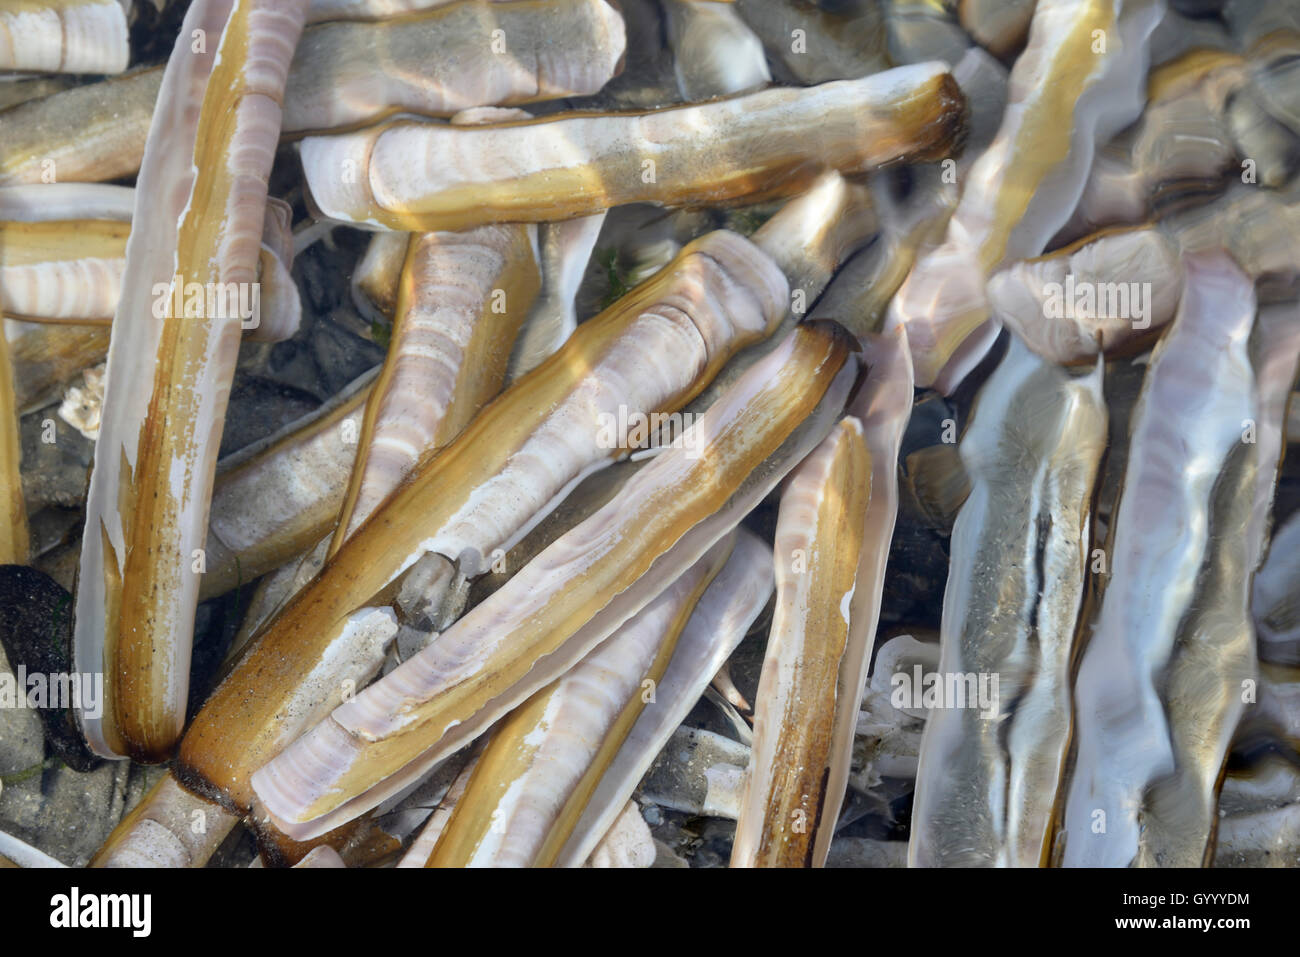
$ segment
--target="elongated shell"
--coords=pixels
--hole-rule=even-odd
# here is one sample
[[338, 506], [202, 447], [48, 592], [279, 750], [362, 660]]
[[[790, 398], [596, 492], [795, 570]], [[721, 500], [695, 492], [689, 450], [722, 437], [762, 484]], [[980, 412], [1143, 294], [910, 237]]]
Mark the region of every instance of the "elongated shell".
[[328, 534], [342, 508], [362, 429], [364, 407], [373, 386], [373, 372], [347, 387], [336, 404], [289, 426], [260, 449], [252, 450], [227, 463], [215, 479], [205, 549], [207, 569], [200, 582], [200, 599], [209, 598], [259, 578], [306, 551]]
[[[826, 168], [854, 174], [903, 159], [922, 160], [941, 157], [960, 145], [965, 101], [942, 64], [925, 64], [807, 89], [773, 89], [723, 101], [641, 114], [563, 114], [538, 120], [473, 127], [402, 121], [351, 134], [305, 138], [300, 147], [310, 191], [325, 216], [390, 229], [458, 229], [487, 222], [563, 220], [593, 214], [616, 205], [635, 202], [681, 205], [788, 195], [799, 191]], [[708, 130], [709, 149], [701, 148], [700, 130]], [[742, 165], [731, 161], [736, 154], [748, 157]]]
[[[820, 324], [799, 327], [777, 351], [755, 366], [695, 424], [627, 483], [608, 505], [560, 539], [422, 652], [340, 709], [254, 775], [254, 788], [274, 824], [291, 835], [316, 835], [370, 807], [572, 665], [653, 597], [677, 571], [694, 562], [768, 492], [827, 428], [813, 412], [841, 406], [856, 374], [845, 333], [836, 327]], [[756, 467], [775, 454], [771, 469]]]
[[733, 541], [725, 538], [654, 599], [560, 678], [532, 696], [503, 721], [484, 750], [467, 789], [426, 866], [549, 866], [561, 850], [610, 760], [618, 750], [661, 679], [693, 608], [729, 555]]
[[1038, 866], [1047, 859], [1055, 797], [1068, 746], [1071, 713], [1070, 670], [1079, 613], [1088, 576], [1092, 493], [1108, 431], [1100, 362], [1088, 375], [1075, 376], [1037, 356], [1016, 341], [978, 396], [973, 421], [960, 445], [972, 488], [953, 529], [950, 572], [945, 593], [938, 674], [942, 688], [962, 689], [964, 700], [946, 698], [930, 711], [921, 745], [909, 860], [916, 866]]
[[[1035, 9], [1027, 46], [1011, 71], [1008, 108], [994, 141], [963, 179], [961, 200], [949, 223], [946, 241], [918, 261], [891, 306], [888, 322], [907, 324], [918, 386], [948, 389], [960, 381], [981, 358], [997, 332], [990, 324], [984, 289], [985, 278], [1004, 261], [1038, 255], [1068, 217], [1091, 165], [1095, 140], [1107, 139], [1140, 111], [1140, 82], [1145, 73], [1145, 43], [1159, 17], [1161, 5], [1147, 0], [1040, 0]], [[1065, 117], [1071, 118], [1069, 136], [1061, 135]], [[1098, 30], [1104, 38], [1104, 48], [1095, 50]]]
[[605, 0], [555, 0], [542, 4], [525, 0], [517, 3], [457, 3], [394, 21], [327, 23], [306, 30], [294, 58], [286, 91], [284, 129], [288, 132], [342, 128], [400, 112], [444, 117], [471, 107], [519, 103], [596, 93], [620, 68], [626, 42], [622, 18]]
[[[1109, 561], [1110, 576], [1076, 680], [1077, 759], [1063, 809], [1061, 861], [1067, 866], [1199, 865], [1206, 853], [1213, 821], [1213, 792], [1233, 727], [1242, 710], [1240, 681], [1254, 674], [1253, 636], [1247, 615], [1247, 579], [1252, 565], [1250, 535], [1241, 533], [1254, 507], [1255, 447], [1243, 442], [1243, 422], [1258, 416], [1249, 344], [1256, 308], [1252, 283], [1228, 257], [1216, 254], [1186, 260], [1187, 281], [1178, 315], [1153, 355], [1133, 424], [1130, 452]], [[1164, 806], [1155, 798], [1183, 775], [1199, 779], [1199, 795]]]
[[0, 307], [12, 317], [61, 321], [109, 321], [117, 307], [130, 223], [91, 219], [72, 219], [38, 222], [0, 222]]
[[[103, 670], [108, 677], [103, 719], [80, 714], [84, 733], [96, 753], [157, 761], [168, 755], [182, 729], [187, 693], [191, 638], [217, 449], [241, 331], [240, 315], [177, 316], [170, 296], [157, 300], [174, 282], [244, 291], [255, 284], [266, 203], [266, 183], [277, 141], [285, 69], [302, 24], [305, 0], [275, 6], [213, 0], [192, 6], [165, 77], [137, 195], [118, 330], [111, 342], [104, 416], [92, 477], [77, 601], [75, 659], [80, 670]], [[193, 28], [222, 38], [204, 54], [189, 51]], [[196, 154], [209, 159], [195, 168]]]
[[[585, 471], [624, 452], [615, 436], [601, 436], [602, 413], [617, 420], [620, 405], [629, 413], [673, 412], [697, 393], [736, 350], [768, 333], [784, 311], [787, 287], [777, 268], [746, 239], [718, 231], [687, 247], [675, 263], [601, 315], [583, 324], [563, 348], [486, 408], [452, 444], [425, 463], [341, 548], [317, 579], [281, 614], [235, 672], [219, 687], [191, 727], [180, 750], [183, 772], [196, 788], [220, 792], [245, 808], [250, 796], [246, 777], [306, 728], [285, 719], [280, 700], [295, 693], [295, 674], [311, 672], [327, 654], [344, 624], [425, 554], [439, 554], [477, 572], [491, 553], [527, 531], [527, 524]], [[295, 662], [278, 686], [270, 686], [257, 676], [266, 661], [278, 671], [286, 661]]]
[[0, 70], [73, 73], [118, 73], [126, 68], [129, 57], [126, 11], [118, 0], [47, 0], [37, 3], [21, 1], [0, 10]]
[[510, 349], [540, 286], [535, 247], [535, 228], [530, 226], [489, 226], [461, 233], [431, 233], [412, 236], [402, 277], [388, 359], [368, 404], [357, 463], [331, 550], [335, 551], [426, 454], [449, 443], [503, 386]]
[[765, 607], [774, 587], [771, 548], [744, 527], [738, 530], [730, 557], [698, 602], [682, 634], [670, 662], [657, 687], [655, 706], [643, 710], [598, 784], [556, 862], [558, 866], [577, 867], [586, 862], [605, 833], [609, 831], [653, 761], [703, 693], [721, 663], [726, 661]]
[[871, 495], [871, 463], [859, 420], [846, 417], [814, 453], [793, 472], [782, 495], [775, 540], [777, 602], [756, 701], [752, 760], [732, 853], [732, 866], [809, 866], [812, 861], [812, 843], [825, 796], [823, 792], [835, 717], [838, 673], [848, 640], [848, 604], [854, 589], [865, 512]]
[[140, 169], [145, 144], [163, 76], [162, 68], [152, 68], [95, 83], [83, 85], [17, 106], [3, 114], [4, 137], [0, 141], [0, 186], [81, 182], [102, 182], [132, 175]]

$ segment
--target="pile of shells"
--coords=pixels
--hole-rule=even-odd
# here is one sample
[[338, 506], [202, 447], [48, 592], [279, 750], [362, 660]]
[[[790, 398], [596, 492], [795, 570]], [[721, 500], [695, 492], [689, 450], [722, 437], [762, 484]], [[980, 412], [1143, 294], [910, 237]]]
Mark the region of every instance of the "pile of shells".
[[1300, 435], [1300, 82], [1300, 2], [1111, 0], [30, 0], [0, 8], [0, 866], [1300, 866], [1300, 477], [1283, 453]]

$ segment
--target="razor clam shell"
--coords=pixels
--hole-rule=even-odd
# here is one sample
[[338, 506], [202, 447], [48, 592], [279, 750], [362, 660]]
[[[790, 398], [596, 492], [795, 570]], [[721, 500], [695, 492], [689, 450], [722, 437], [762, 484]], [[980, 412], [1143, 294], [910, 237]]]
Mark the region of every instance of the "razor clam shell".
[[163, 76], [162, 68], [150, 68], [91, 84], [83, 85], [14, 107], [0, 115], [6, 136], [0, 142], [0, 186], [27, 184], [49, 184], [52, 177], [59, 183], [108, 181], [135, 174], [140, 169], [147, 136]]
[[477, 743], [466, 750], [472, 753], [438, 803], [417, 838], [411, 844], [395, 867], [401, 868], [421, 868], [425, 867], [455, 808], [461, 800], [470, 781], [481, 750]]
[[958, 16], [961, 24], [976, 42], [995, 56], [1004, 57], [1010, 54], [1025, 41], [1037, 0], [961, 0], [958, 4]]
[[1166, 207], [1184, 198], [1212, 188], [1238, 167], [1238, 150], [1229, 125], [1228, 103], [1248, 80], [1243, 62], [1237, 54], [1195, 50], [1153, 71], [1148, 84], [1148, 104], [1140, 119], [1101, 150], [1070, 219], [1056, 236], [1055, 243], [1069, 242], [1107, 226], [1139, 223], [1151, 216], [1157, 207]]
[[[150, 308], [156, 284], [166, 289], [176, 275], [233, 283], [254, 281], [266, 202], [266, 185], [277, 140], [284, 71], [301, 28], [305, 0], [268, 9], [256, 3], [231, 6], [224, 0], [192, 6], [164, 77], [141, 174], [119, 314], [129, 319], [129, 333], [111, 339], [104, 417], [91, 483], [76, 610], [75, 660], [80, 670], [108, 669], [115, 679], [106, 687], [109, 722], [80, 713], [84, 733], [96, 753], [158, 760], [182, 731], [190, 658], [190, 639], [200, 580], [185, 563], [203, 542], [223, 416], [241, 333], [238, 317], [195, 324], [178, 317], [158, 319]], [[219, 144], [224, 161], [197, 170], [192, 161], [210, 129], [232, 137]], [[207, 28], [222, 38], [217, 49], [199, 55], [189, 52], [191, 30]], [[200, 209], [189, 202], [195, 190], [211, 199]], [[212, 111], [227, 113], [234, 119], [218, 127]], [[173, 371], [182, 383], [181, 396], [171, 389]], [[161, 386], [171, 402], [153, 401]]]
[[[800, 326], [784, 345], [754, 367], [696, 423], [627, 484], [607, 506], [560, 539], [415, 658], [341, 708], [252, 775], [261, 813], [289, 836], [319, 834], [377, 804], [574, 663], [662, 589], [665, 578], [694, 561], [726, 533], [828, 432], [830, 410], [839, 411], [856, 376], [856, 363], [846, 362], [847, 336], [831, 325]], [[514, 635], [514, 628], [537, 629], [537, 612], [548, 600], [551, 617], [564, 604], [584, 603], [560, 628], [546, 629], [544, 651]], [[489, 667], [495, 679], [460, 718], [435, 716], [446, 692], [473, 686]], [[710, 473], [708, 500], [726, 502], [706, 517], [697, 496], [667, 496], [667, 489], [698, 488], [687, 478], [702, 468]], [[674, 544], [648, 542], [665, 523], [686, 524]], [[805, 391], [794, 408], [766, 409], [778, 399], [789, 403], [794, 381]], [[630, 562], [615, 562], [608, 548], [632, 549], [637, 558]], [[744, 477], [739, 456], [749, 460], [762, 454], [763, 461]], [[696, 435], [704, 442], [698, 455], [686, 445]], [[376, 762], [396, 745], [396, 761]], [[600, 586], [611, 575], [629, 584]], [[508, 679], [492, 661], [503, 655]]]
[[[311, 0], [307, 15], [307, 23], [336, 20], [364, 20], [401, 17], [409, 14], [438, 8], [453, 3], [458, 0]], [[504, 0], [489, 0], [489, 2], [504, 2]]]
[[[1152, 335], [1173, 318], [1181, 295], [1182, 271], [1178, 251], [1159, 229], [1146, 228], [1104, 234], [1077, 248], [1013, 264], [993, 276], [986, 286], [993, 317], [1016, 333], [1019, 339], [1044, 358], [1062, 364], [1089, 362], [1104, 352], [1108, 354]], [[1091, 288], [1099, 301], [1110, 283], [1123, 286], [1131, 293], [1133, 284], [1146, 285], [1152, 292], [1143, 328], [1136, 328], [1131, 301], [1128, 315], [1106, 316], [1100, 300], [1090, 314], [1080, 314], [1073, 303], [1068, 304], [1075, 316], [1048, 317], [1048, 304], [1052, 292], [1045, 287], [1054, 283], [1063, 300], [1066, 281], [1072, 275], [1077, 288]]]
[[362, 428], [364, 406], [378, 371], [374, 369], [349, 385], [334, 403], [286, 427], [257, 449], [251, 449], [224, 461], [214, 484], [205, 549], [208, 567], [200, 583], [200, 599], [210, 598], [269, 573], [314, 546], [330, 531], [342, 507]]
[[827, 826], [817, 828], [812, 851], [814, 866], [825, 865], [850, 774], [857, 716], [861, 707], [878, 626], [888, 558], [898, 511], [898, 464], [901, 442], [912, 410], [913, 374], [905, 334], [901, 330], [897, 336], [861, 336], [866, 378], [846, 411], [861, 421], [871, 461], [871, 495], [865, 515], [854, 589], [848, 601], [849, 627], [846, 648], [840, 664], [836, 694], [836, 713], [830, 748], [822, 819]]
[[171, 775], [164, 775], [150, 790], [135, 808], [127, 815], [92, 859], [89, 866], [98, 868], [183, 867], [199, 867], [208, 860], [238, 823], [238, 817], [184, 790]]
[[1300, 245], [1300, 198], [1238, 183], [1216, 202], [1166, 219], [1160, 225], [1179, 245], [1184, 254], [1226, 250], [1257, 283], [1256, 293], [1262, 302], [1292, 301], [1300, 290], [1300, 269], [1293, 251]]
[[971, 44], [971, 40], [956, 21], [952, 4], [941, 0], [880, 0], [885, 10], [885, 24], [888, 41], [888, 53], [893, 63], [912, 63], [933, 59], [956, 62]]
[[366, 251], [354, 272], [351, 285], [353, 302], [362, 314], [373, 321], [391, 322], [395, 311], [402, 269], [405, 263], [410, 235], [404, 232], [380, 231], [372, 235]]
[[7, 338], [0, 337], [0, 564], [28, 564], [30, 543], [25, 500], [23, 496], [20, 466], [21, 448], [18, 411], [14, 386], [14, 377]]
[[[1226, 255], [1212, 254], [1185, 260], [1187, 282], [1177, 317], [1154, 352], [1134, 419], [1129, 461], [1109, 558], [1109, 582], [1076, 678], [1076, 764], [1066, 794], [1059, 844], [1064, 865], [1202, 864], [1213, 821], [1214, 788], [1241, 705], [1237, 681], [1253, 673], [1253, 637], [1246, 614], [1247, 580], [1261, 544], [1239, 533], [1253, 509], [1255, 453], [1243, 439], [1243, 421], [1259, 416], [1249, 344], [1256, 309], [1252, 283]], [[1199, 794], [1175, 796], [1188, 786]], [[1104, 813], [1104, 832], [1093, 826]]]
[[1055, 796], [1069, 741], [1071, 713], [1069, 686], [1077, 619], [1087, 580], [1091, 499], [1108, 432], [1100, 361], [1086, 376], [1072, 376], [1015, 341], [977, 397], [973, 420], [959, 446], [972, 488], [952, 531], [950, 574], [944, 595], [939, 675], [998, 675], [996, 715], [964, 703], [931, 709], [921, 745], [909, 855], [911, 866], [1039, 866], [1047, 857]]
[[18, 838], [0, 830], [0, 868], [15, 867], [26, 869], [64, 868], [66, 865], [37, 848], [30, 845]]
[[[832, 14], [802, 0], [736, 0], [734, 5], [741, 18], [761, 40], [772, 63], [777, 63], [799, 83], [809, 85], [838, 80], [855, 79], [888, 69], [891, 64], [885, 48], [881, 15], [876, 2], [862, 3], [846, 17]], [[795, 50], [795, 38], [803, 39], [803, 49]]]
[[[0, 242], [0, 298], [11, 317], [43, 322], [111, 323], [120, 298], [127, 240], [135, 195], [132, 188], [98, 184], [69, 183], [0, 187], [0, 231], [9, 223], [46, 223], [42, 231], [15, 229], [16, 242]], [[247, 337], [259, 341], [279, 341], [293, 336], [301, 319], [301, 302], [288, 268], [293, 259], [289, 224], [293, 212], [280, 199], [268, 199], [259, 272], [261, 296]], [[91, 339], [90, 329], [68, 330], [67, 338]], [[106, 348], [94, 356], [98, 362]]]
[[0, 221], [31, 222], [66, 220], [101, 220], [130, 221], [134, 206], [134, 190], [130, 187], [116, 185], [73, 183], [44, 184], [13, 186], [0, 188]]
[[828, 171], [816, 179], [804, 194], [792, 200], [753, 234], [752, 240], [778, 264], [790, 282], [792, 298], [802, 292], [803, 312], [819, 297], [841, 265], [877, 233], [877, 221], [867, 187], [847, 182], [839, 173]]
[[7, 10], [0, 8], [0, 69], [35, 72], [112, 74], [125, 70], [129, 59], [129, 49], [126, 12], [118, 0], [63, 0], [49, 5], [21, 3]]
[[1272, 536], [1267, 559], [1253, 579], [1252, 608], [1261, 659], [1285, 665], [1300, 665], [1300, 513], [1295, 513]]
[[[437, 553], [458, 561], [467, 574], [477, 574], [486, 555], [526, 532], [529, 521], [586, 472], [621, 453], [601, 446], [598, 415], [603, 412], [617, 416], [620, 404], [635, 412], [672, 411], [694, 395], [735, 350], [772, 330], [785, 307], [787, 286], [777, 267], [746, 239], [720, 230], [687, 247], [674, 265], [597, 318], [584, 324], [566, 346], [485, 409], [459, 438], [430, 461], [358, 530], [311, 586], [286, 608], [199, 714], [182, 744], [180, 764], [195, 790], [222, 794], [244, 808], [251, 794], [246, 777], [304, 729], [281, 721], [276, 701], [291, 685], [250, 695], [240, 690], [263, 662], [295, 661], [294, 671], [308, 670], [346, 616], [365, 606], [424, 554]], [[241, 728], [238, 763], [225, 758], [233, 727]], [[294, 623], [301, 614], [319, 618], [305, 629]]]
[[0, 74], [0, 112], [33, 100], [49, 96], [66, 90], [78, 85], [78, 78], [70, 76], [52, 75], [18, 79]]
[[8, 315], [19, 318], [57, 322], [109, 322], [119, 299], [129, 225], [122, 222], [79, 220], [57, 222], [0, 224], [0, 305]]
[[[1146, 41], [1159, 18], [1160, 4], [1144, 0], [1095, 3], [1085, 0], [1040, 0], [1035, 10], [1027, 46], [1011, 70], [1007, 111], [995, 139], [964, 178], [961, 198], [949, 224], [946, 242], [919, 259], [892, 302], [887, 322], [907, 324], [918, 386], [950, 390], [976, 366], [996, 336], [996, 325], [990, 322], [984, 284], [987, 277], [999, 264], [1039, 254], [1072, 212], [1092, 163], [1095, 141], [1105, 141], [1140, 113], [1140, 82], [1146, 71]], [[1101, 29], [1108, 40], [1105, 54], [1092, 53], [1093, 31]], [[1073, 117], [1069, 137], [1060, 136], [1062, 114]]]
[[560, 223], [542, 224], [538, 228], [542, 286], [537, 298], [514, 345], [507, 372], [507, 384], [528, 373], [560, 348], [577, 327], [575, 301], [594, 247], [607, 215], [602, 213]]
[[[292, 64], [284, 103], [284, 129], [287, 133], [335, 129], [372, 121], [396, 112], [445, 117], [471, 107], [519, 103], [596, 93], [619, 69], [627, 41], [621, 16], [605, 0], [553, 0], [547, 3], [456, 3], [395, 21], [325, 23], [305, 30]], [[504, 39], [504, 52], [496, 47]]]
[[649, 828], [634, 801], [629, 801], [590, 856], [585, 866], [595, 868], [647, 868], [653, 866], [658, 855], [658, 850]]
[[697, 101], [744, 92], [767, 85], [771, 79], [761, 42], [738, 15], [733, 4], [706, 0], [665, 0], [664, 6], [678, 90], [686, 101]]
[[446, 827], [426, 866], [548, 866], [571, 831], [589, 795], [645, 705], [643, 679], [657, 684], [696, 602], [727, 559], [734, 540], [724, 538], [576, 664], [504, 719], [483, 751], [467, 789]]
[[656, 705], [643, 711], [598, 784], [556, 862], [560, 867], [577, 867], [587, 860], [614, 822], [655, 759], [707, 687], [711, 677], [730, 656], [765, 607], [773, 589], [772, 549], [754, 534], [741, 527], [729, 559], [699, 601], [678, 642], [677, 648], [656, 690]]
[[[813, 865], [813, 840], [819, 828], [834, 828], [833, 818], [822, 818], [827, 772], [837, 708], [838, 674], [847, 648], [850, 624], [849, 604], [855, 593], [857, 559], [864, 545], [862, 520], [871, 499], [872, 457], [864, 441], [862, 423], [852, 416], [842, 419], [828, 437], [791, 474], [782, 491], [775, 534], [776, 603], [755, 703], [752, 752], [731, 855], [731, 867], [791, 867]], [[806, 564], [800, 569], [793, 565], [798, 558]]]
[[[399, 299], [388, 359], [368, 405], [362, 444], [332, 551], [363, 522], [425, 455], [450, 442], [487, 401], [495, 397], [504, 382], [509, 350], [540, 285], [536, 259], [536, 232], [533, 226], [484, 226], [464, 233], [429, 233], [412, 236]], [[504, 296], [504, 308], [498, 308], [497, 295]]]
[[[860, 185], [848, 182], [831, 170], [821, 175], [804, 194], [790, 201], [753, 234], [752, 241], [772, 257], [790, 282], [790, 310], [773, 333], [737, 353], [685, 410], [694, 414], [704, 411], [750, 367], [777, 347], [812, 303], [817, 302], [833, 276], [838, 274], [841, 265], [871, 239], [877, 227], [869, 192]], [[848, 322], [839, 312], [823, 312], [818, 312], [825, 318]]]
[[7, 317], [2, 321], [13, 368], [16, 407], [20, 413], [30, 411], [51, 399], [58, 388], [82, 371], [102, 361], [109, 347], [109, 330], [107, 326], [78, 327], [14, 320]]
[[[561, 114], [540, 120], [473, 127], [404, 121], [349, 134], [305, 138], [300, 147], [311, 196], [325, 215], [343, 221], [390, 229], [457, 229], [486, 222], [565, 220], [634, 201], [680, 206], [796, 193], [826, 168], [854, 174], [904, 159], [924, 159], [943, 154], [959, 144], [965, 102], [943, 64], [925, 64], [806, 89], [771, 89], [731, 99], [640, 114]], [[701, 130], [709, 130], [710, 150], [699, 150]], [[743, 165], [730, 161], [735, 154], [747, 156]]]

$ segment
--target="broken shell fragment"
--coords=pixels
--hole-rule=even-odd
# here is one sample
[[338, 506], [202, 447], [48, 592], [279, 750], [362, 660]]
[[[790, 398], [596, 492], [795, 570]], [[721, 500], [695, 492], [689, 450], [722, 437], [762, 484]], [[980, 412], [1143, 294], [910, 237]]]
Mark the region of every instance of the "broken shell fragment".
[[[470, 126], [398, 121], [355, 133], [306, 138], [300, 148], [310, 191], [324, 215], [343, 221], [399, 230], [459, 229], [488, 222], [553, 221], [590, 215], [623, 203], [644, 202], [675, 206], [777, 197], [799, 192], [826, 168], [858, 174], [895, 161], [936, 159], [958, 148], [964, 128], [964, 98], [942, 64], [924, 64], [806, 89], [773, 89], [720, 101], [641, 114], [562, 114], [529, 121]], [[711, 146], [700, 150], [701, 135]]]

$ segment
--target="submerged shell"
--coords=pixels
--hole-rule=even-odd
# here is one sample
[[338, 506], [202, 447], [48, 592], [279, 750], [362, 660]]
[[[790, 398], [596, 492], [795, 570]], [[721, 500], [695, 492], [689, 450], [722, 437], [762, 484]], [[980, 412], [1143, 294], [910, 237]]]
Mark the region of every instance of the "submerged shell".
[[921, 747], [909, 855], [913, 866], [1040, 866], [1047, 858], [1056, 790], [1068, 748], [1071, 711], [1069, 687], [1078, 616], [1088, 578], [1090, 507], [1095, 479], [1105, 447], [1107, 422], [1100, 361], [1088, 375], [1074, 376], [1015, 342], [978, 396], [973, 423], [961, 440], [961, 454], [973, 486], [952, 530], [951, 567], [944, 598], [938, 678], [942, 688], [957, 691], [930, 711]]
[[[1233, 728], [1242, 710], [1240, 682], [1254, 673], [1254, 642], [1248, 619], [1246, 580], [1263, 544], [1242, 530], [1254, 508], [1257, 446], [1243, 442], [1243, 421], [1261, 417], [1248, 343], [1256, 309], [1252, 283], [1228, 257], [1219, 254], [1188, 259], [1186, 286], [1177, 317], [1153, 355], [1133, 425], [1129, 463], [1109, 554], [1109, 579], [1077, 677], [1077, 761], [1064, 806], [1060, 851], [1064, 865], [1201, 865], [1213, 828], [1214, 790]], [[1106, 820], [1104, 832], [1093, 826], [1100, 813]]]

